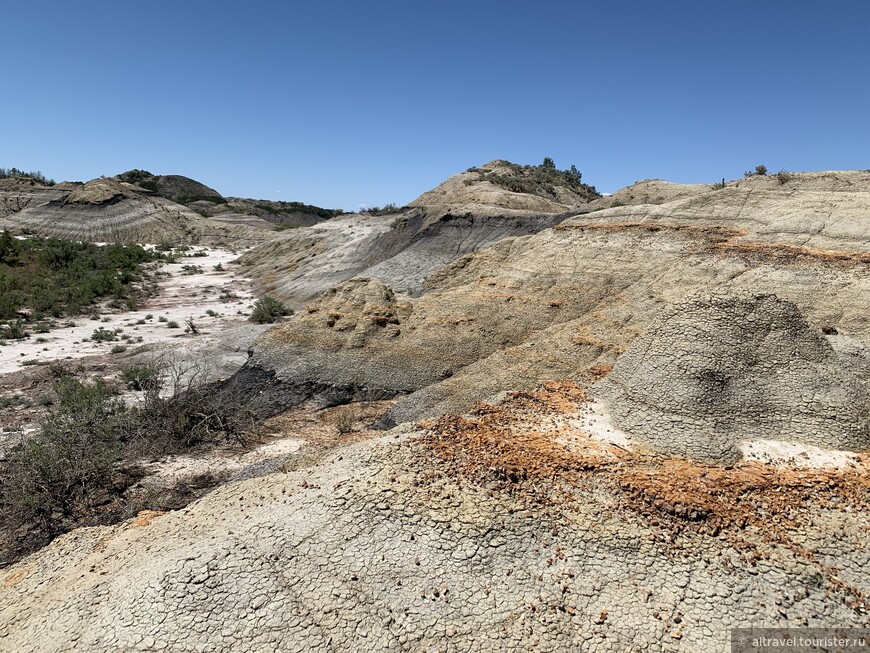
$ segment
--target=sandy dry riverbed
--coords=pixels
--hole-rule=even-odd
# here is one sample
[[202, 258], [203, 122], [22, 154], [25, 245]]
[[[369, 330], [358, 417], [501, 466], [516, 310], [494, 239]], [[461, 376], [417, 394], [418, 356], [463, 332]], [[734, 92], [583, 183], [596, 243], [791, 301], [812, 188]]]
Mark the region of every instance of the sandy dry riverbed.
[[[95, 309], [98, 319], [82, 316], [58, 321], [58, 326], [45, 334], [33, 334], [23, 340], [6, 340], [0, 351], [0, 374], [9, 373], [30, 365], [44, 364], [53, 360], [66, 360], [116, 352], [120, 355], [122, 346], [129, 350], [142, 345], [164, 344], [172, 348], [194, 344], [185, 332], [190, 319], [201, 335], [212, 337], [245, 324], [254, 300], [250, 282], [234, 262], [239, 253], [217, 248], [199, 248], [206, 256], [185, 255], [175, 263], [160, 266], [159, 292], [156, 296], [143, 300], [135, 311], [119, 311], [102, 306]], [[102, 341], [94, 340], [94, 332], [99, 329], [115, 332], [114, 340]], [[197, 266], [203, 271], [188, 275], [183, 266]], [[76, 326], [63, 326], [72, 323]]]

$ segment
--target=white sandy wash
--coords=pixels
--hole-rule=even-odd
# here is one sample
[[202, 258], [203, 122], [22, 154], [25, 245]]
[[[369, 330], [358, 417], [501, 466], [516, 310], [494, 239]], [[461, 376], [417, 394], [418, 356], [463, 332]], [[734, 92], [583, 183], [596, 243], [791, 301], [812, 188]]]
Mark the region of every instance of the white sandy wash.
[[[226, 249], [202, 247], [194, 249], [174, 263], [166, 263], [159, 269], [170, 276], [161, 276], [159, 280], [160, 291], [156, 296], [143, 300], [137, 310], [121, 312], [95, 307], [95, 311], [101, 314], [97, 321], [84, 316], [58, 320], [58, 327], [45, 334], [33, 334], [24, 340], [7, 340], [5, 346], [0, 347], [0, 375], [21, 369], [24, 364], [45, 363], [53, 360], [74, 359], [92, 355], [110, 353], [114, 346], [125, 345], [130, 350], [137, 346], [164, 343], [180, 343], [185, 334], [186, 320], [190, 319], [199, 330], [206, 334], [220, 332], [245, 322], [254, 302], [250, 282], [233, 262], [240, 253]], [[91, 339], [93, 332], [100, 327], [110, 330], [121, 329], [115, 341], [97, 342]], [[202, 273], [184, 274], [184, 265], [202, 267]], [[205, 252], [205, 256], [192, 256], [194, 251]], [[71, 320], [76, 326], [62, 326]], [[179, 326], [171, 329], [173, 321]]]

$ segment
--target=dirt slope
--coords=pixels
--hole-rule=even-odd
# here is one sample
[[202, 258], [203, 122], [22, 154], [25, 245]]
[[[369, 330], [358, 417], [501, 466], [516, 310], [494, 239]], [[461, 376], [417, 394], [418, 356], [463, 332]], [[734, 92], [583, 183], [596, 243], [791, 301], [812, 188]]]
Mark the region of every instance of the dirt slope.
[[712, 186], [704, 184], [678, 184], [661, 180], [643, 180], [609, 195], [595, 200], [589, 204], [596, 209], [627, 205], [654, 204], [662, 204], [676, 200], [694, 196], [711, 190]]
[[[297, 307], [339, 283], [355, 277], [376, 277], [399, 291], [414, 295], [422, 292], [425, 278], [439, 268], [465, 254], [482, 249], [506, 237], [533, 234], [560, 223], [570, 215], [589, 210], [587, 202], [597, 196], [594, 190], [571, 178], [566, 182], [566, 173], [534, 166], [524, 167], [498, 160], [454, 176], [419, 197], [398, 213], [387, 215], [343, 215], [272, 241], [246, 255], [241, 263], [251, 266], [251, 275], [261, 280], [263, 290], [277, 294]], [[520, 192], [509, 188], [512, 182], [527, 190]]]
[[43, 204], [55, 200], [59, 200], [66, 196], [68, 191], [64, 189], [60, 189], [56, 186], [43, 186], [37, 183], [34, 179], [26, 177], [11, 177], [7, 178], [0, 178], [0, 220], [5, 217], [18, 212], [26, 208]]
[[[390, 305], [355, 293], [369, 281], [353, 281], [316, 301], [300, 316], [263, 336], [251, 363], [289, 381], [412, 393], [394, 409], [395, 422], [469, 408], [474, 402], [506, 390], [526, 387], [542, 379], [567, 377], [583, 380], [589, 366], [611, 363], [664, 307], [694, 292], [765, 292], [794, 303], [813, 327], [829, 331], [833, 346], [857, 341], [858, 358], [865, 358], [870, 328], [864, 307], [870, 294], [870, 174], [842, 173], [834, 180], [826, 173], [802, 175], [810, 190], [753, 182], [664, 204], [614, 208], [581, 215], [534, 235], [504, 238], [488, 248], [462, 256], [428, 277], [422, 297], [394, 296], [397, 304], [407, 303], [394, 328], [368, 323], [370, 314]], [[322, 259], [314, 240], [294, 264], [313, 271]], [[349, 242], [346, 255], [333, 267], [352, 277], [356, 270], [346, 263], [361, 251]], [[278, 268], [269, 282], [281, 290], [281, 257], [274, 256]], [[363, 343], [355, 336], [361, 324], [368, 324]], [[386, 298], [404, 287], [383, 289]], [[834, 182], [841, 190], [817, 190]], [[393, 280], [385, 275], [378, 280], [388, 286]]]
[[437, 207], [410, 208], [402, 213], [382, 216], [350, 214], [328, 220], [311, 227], [283, 234], [246, 254], [239, 261], [250, 268], [250, 274], [259, 280], [264, 291], [275, 293], [297, 307], [339, 283], [354, 277], [377, 277], [400, 291], [419, 295], [427, 275], [462, 255], [488, 246], [506, 237], [534, 233], [559, 223], [566, 218], [568, 214], [531, 214], [487, 212], [483, 215], [470, 211], [455, 213]]
[[[474, 417], [436, 421], [421, 431], [393, 433], [342, 449], [300, 469], [224, 486], [186, 509], [164, 515], [146, 514], [119, 527], [83, 529], [62, 538], [0, 576], [0, 651], [32, 651], [361, 650], [727, 651], [729, 627], [744, 625], [868, 626], [864, 594], [870, 587], [867, 551], [860, 543], [868, 527], [866, 469], [828, 473], [744, 465], [729, 471], [679, 462], [655, 463], [589, 437], [581, 427], [584, 393], [564, 382], [512, 397], [500, 408], [482, 407]], [[807, 487], [825, 487], [807, 498]]]

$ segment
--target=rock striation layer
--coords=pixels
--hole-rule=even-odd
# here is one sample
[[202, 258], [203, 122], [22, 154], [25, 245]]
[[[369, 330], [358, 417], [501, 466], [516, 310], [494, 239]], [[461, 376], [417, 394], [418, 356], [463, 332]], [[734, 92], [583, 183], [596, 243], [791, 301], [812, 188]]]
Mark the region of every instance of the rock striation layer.
[[[99, 242], [144, 243], [176, 242], [181, 243], [229, 241], [236, 243], [258, 243], [269, 237], [270, 232], [246, 226], [234, 225], [210, 220], [173, 201], [146, 192], [134, 185], [109, 178], [101, 178], [61, 191], [51, 191], [62, 194], [41, 202], [28, 202], [25, 208], [0, 220], [0, 228], [42, 236]], [[46, 191], [39, 191], [39, 196], [44, 196]]]

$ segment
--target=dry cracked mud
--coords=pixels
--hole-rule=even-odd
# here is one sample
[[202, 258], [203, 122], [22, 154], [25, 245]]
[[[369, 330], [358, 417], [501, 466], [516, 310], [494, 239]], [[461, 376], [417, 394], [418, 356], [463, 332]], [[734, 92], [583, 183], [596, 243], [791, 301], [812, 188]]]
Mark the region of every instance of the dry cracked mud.
[[589, 438], [570, 421], [582, 414], [586, 395], [568, 381], [508, 397], [501, 406], [483, 406], [463, 420], [445, 419], [344, 447], [303, 468], [225, 486], [185, 509], [164, 515], [148, 514], [117, 527], [84, 529], [65, 536], [5, 574], [0, 585], [0, 651], [381, 650], [727, 650], [728, 628], [742, 624], [867, 625], [866, 467], [840, 472], [788, 472], [751, 463], [729, 469], [652, 459]]
[[[144, 513], [122, 524], [74, 530], [0, 573], [0, 651], [506, 651], [727, 651], [732, 626], [869, 627], [867, 389], [870, 382], [870, 172], [854, 171], [755, 176], [714, 187], [647, 180], [593, 201], [561, 191], [547, 196], [508, 191], [473, 171], [455, 176], [394, 216], [342, 216], [269, 238], [241, 259], [259, 290], [273, 292], [299, 309], [296, 315], [256, 338], [243, 365], [223, 386], [250, 394], [267, 418], [261, 448], [204, 459], [162, 461], [154, 477], [224, 468], [230, 481], [180, 510]], [[337, 426], [342, 410], [357, 411], [344, 433]], [[483, 168], [509, 172], [498, 160]]]

